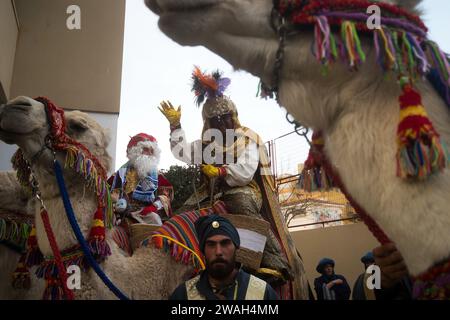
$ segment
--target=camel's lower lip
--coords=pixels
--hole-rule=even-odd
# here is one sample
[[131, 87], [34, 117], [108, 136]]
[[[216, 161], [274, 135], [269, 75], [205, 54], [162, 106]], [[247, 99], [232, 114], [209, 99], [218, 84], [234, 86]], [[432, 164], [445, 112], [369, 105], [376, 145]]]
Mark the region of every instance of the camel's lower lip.
[[169, 14], [180, 13], [186, 13], [198, 11], [202, 10], [207, 9], [214, 6], [216, 4], [214, 3], [202, 3], [204, 4], [193, 5], [188, 7], [184, 6], [180, 6], [175, 4], [174, 5], [170, 5], [165, 8], [164, 8], [160, 6], [158, 7], [159, 13], [159, 15]]
[[12, 139], [12, 138], [8, 136], [12, 134], [11, 133], [6, 131], [3, 131], [0, 127], [0, 141], [2, 141], [7, 144], [14, 144], [14, 139]]

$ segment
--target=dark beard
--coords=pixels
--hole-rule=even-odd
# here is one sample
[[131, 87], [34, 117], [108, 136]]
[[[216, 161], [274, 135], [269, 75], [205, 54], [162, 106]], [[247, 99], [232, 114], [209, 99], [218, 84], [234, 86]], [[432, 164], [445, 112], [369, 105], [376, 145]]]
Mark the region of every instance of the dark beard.
[[[207, 262], [206, 265], [207, 271], [210, 276], [214, 279], [218, 280], [222, 280], [226, 278], [232, 273], [235, 268], [236, 265], [235, 256], [228, 262], [226, 261], [221, 259], [217, 259], [212, 262]], [[223, 264], [217, 264], [215, 263], [219, 261], [225, 263]]]

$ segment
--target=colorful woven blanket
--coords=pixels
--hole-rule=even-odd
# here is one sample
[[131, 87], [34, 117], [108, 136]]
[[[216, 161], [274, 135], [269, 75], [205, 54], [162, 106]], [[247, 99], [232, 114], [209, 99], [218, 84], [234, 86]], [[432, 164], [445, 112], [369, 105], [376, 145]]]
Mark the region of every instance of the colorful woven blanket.
[[171, 256], [175, 258], [177, 262], [181, 262], [187, 265], [192, 263], [196, 271], [199, 271], [204, 268], [204, 259], [203, 255], [200, 251], [194, 225], [196, 220], [200, 217], [216, 213], [217, 214], [227, 214], [227, 212], [224, 203], [219, 201], [215, 203], [212, 207], [186, 212], [175, 216], [166, 222], [150, 236], [141, 242], [141, 246], [148, 246], [152, 243], [156, 248], [163, 249], [171, 254]]

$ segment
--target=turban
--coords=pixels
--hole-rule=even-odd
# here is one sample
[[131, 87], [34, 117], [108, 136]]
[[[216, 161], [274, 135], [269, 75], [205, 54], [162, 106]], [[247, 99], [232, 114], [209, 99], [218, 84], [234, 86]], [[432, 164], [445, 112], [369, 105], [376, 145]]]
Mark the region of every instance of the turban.
[[319, 273], [323, 273], [323, 269], [324, 269], [326, 265], [331, 265], [333, 268], [335, 265], [335, 261], [329, 258], [324, 258], [320, 260], [318, 266], [317, 264], [316, 271]]
[[229, 237], [237, 248], [240, 246], [240, 238], [237, 229], [233, 226], [229, 220], [221, 216], [213, 214], [215, 215], [212, 215], [200, 217], [196, 222], [195, 227], [199, 243], [200, 250], [204, 253], [204, 249], [206, 241], [209, 237], [216, 235], [224, 235]]
[[361, 256], [361, 262], [365, 264], [370, 263], [371, 263], [375, 262], [374, 257], [372, 252], [370, 252], [366, 253], [362, 258]]

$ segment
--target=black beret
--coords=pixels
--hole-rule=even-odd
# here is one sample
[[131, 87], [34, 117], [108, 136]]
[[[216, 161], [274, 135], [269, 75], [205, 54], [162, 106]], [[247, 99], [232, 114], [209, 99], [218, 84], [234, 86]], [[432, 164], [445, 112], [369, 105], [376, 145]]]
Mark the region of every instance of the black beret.
[[199, 218], [195, 223], [195, 227], [199, 243], [200, 250], [204, 253], [204, 247], [207, 239], [215, 235], [225, 235], [229, 237], [237, 248], [240, 246], [240, 238], [237, 229], [233, 226], [229, 220], [221, 216], [213, 214], [215, 215], [204, 216]]

